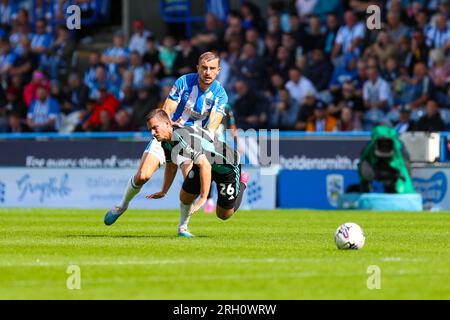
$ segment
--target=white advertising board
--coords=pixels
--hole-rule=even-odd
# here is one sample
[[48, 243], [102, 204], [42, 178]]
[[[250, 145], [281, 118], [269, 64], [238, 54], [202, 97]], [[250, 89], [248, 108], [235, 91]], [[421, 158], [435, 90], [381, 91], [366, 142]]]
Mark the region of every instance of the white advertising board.
[[[0, 168], [0, 207], [41, 208], [98, 208], [107, 209], [118, 203], [122, 197], [126, 183], [136, 171], [132, 169], [52, 169], [12, 168]], [[276, 204], [276, 175], [261, 175], [259, 169], [245, 169], [250, 175], [249, 185], [244, 196], [242, 207], [252, 209], [274, 209]], [[171, 189], [165, 198], [157, 200], [148, 200], [144, 196], [160, 191], [163, 181], [164, 169], [157, 172], [130, 204], [130, 208], [149, 209], [179, 209], [179, 193], [182, 183], [182, 175], [179, 171]], [[217, 194], [215, 186], [213, 190]]]

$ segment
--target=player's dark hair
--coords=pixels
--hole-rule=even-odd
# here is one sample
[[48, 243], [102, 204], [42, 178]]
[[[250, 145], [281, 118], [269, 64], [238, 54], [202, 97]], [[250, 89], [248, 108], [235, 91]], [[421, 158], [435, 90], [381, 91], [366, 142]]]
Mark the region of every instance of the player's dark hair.
[[147, 122], [154, 118], [157, 118], [158, 120], [170, 122], [171, 121], [168, 115], [164, 110], [160, 109], [156, 109], [149, 112], [149, 113], [146, 117], [146, 122]]

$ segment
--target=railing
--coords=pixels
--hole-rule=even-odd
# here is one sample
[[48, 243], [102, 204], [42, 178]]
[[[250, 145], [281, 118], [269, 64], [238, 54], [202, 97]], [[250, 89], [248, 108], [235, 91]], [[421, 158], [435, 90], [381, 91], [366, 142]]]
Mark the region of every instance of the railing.
[[[25, 140], [60, 139], [128, 139], [132, 138], [141, 139], [148, 139], [152, 136], [149, 132], [94, 132], [88, 133], [78, 132], [76, 133], [0, 133], [0, 140]], [[274, 131], [268, 130], [256, 131], [250, 130], [246, 132], [239, 132], [239, 135], [247, 137], [252, 136], [278, 136], [281, 138], [332, 138], [337, 137], [341, 138], [350, 137], [362, 137], [366, 138], [371, 136], [371, 132], [336, 132], [332, 133], [326, 132], [316, 132], [312, 133], [296, 131]]]

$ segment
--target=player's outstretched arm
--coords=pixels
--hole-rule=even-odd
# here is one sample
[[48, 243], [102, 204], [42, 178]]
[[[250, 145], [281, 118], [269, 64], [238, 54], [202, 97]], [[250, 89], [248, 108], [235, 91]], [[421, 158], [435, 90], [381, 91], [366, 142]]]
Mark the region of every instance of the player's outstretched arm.
[[215, 111], [212, 111], [210, 115], [209, 125], [208, 123], [207, 128], [211, 133], [213, 133], [214, 134], [218, 128], [221, 123], [223, 118], [223, 114], [219, 112]]
[[207, 157], [204, 155], [200, 155], [198, 159], [198, 163], [195, 163], [199, 166], [200, 182], [200, 196], [196, 203], [192, 207], [189, 214], [192, 215], [202, 207], [207, 201], [211, 183], [211, 165], [208, 161]]
[[166, 166], [164, 175], [164, 179], [162, 189], [161, 191], [153, 194], [146, 197], [148, 199], [158, 199], [162, 198], [166, 195], [170, 188], [173, 182], [176, 175], [177, 169], [177, 165], [173, 163], [167, 163]]
[[166, 99], [162, 108], [169, 116], [170, 119], [178, 106], [178, 102], [168, 97]]

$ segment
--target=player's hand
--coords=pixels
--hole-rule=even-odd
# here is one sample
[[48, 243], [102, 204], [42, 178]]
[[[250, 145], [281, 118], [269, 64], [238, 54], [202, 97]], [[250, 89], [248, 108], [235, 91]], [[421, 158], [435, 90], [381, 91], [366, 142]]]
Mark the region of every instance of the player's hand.
[[167, 193], [160, 191], [162, 192], [159, 192], [146, 196], [147, 199], [159, 199], [163, 198], [166, 194]]
[[206, 203], [207, 199], [207, 197], [200, 197], [197, 202], [192, 206], [190, 210], [189, 215], [192, 215], [200, 209]]

